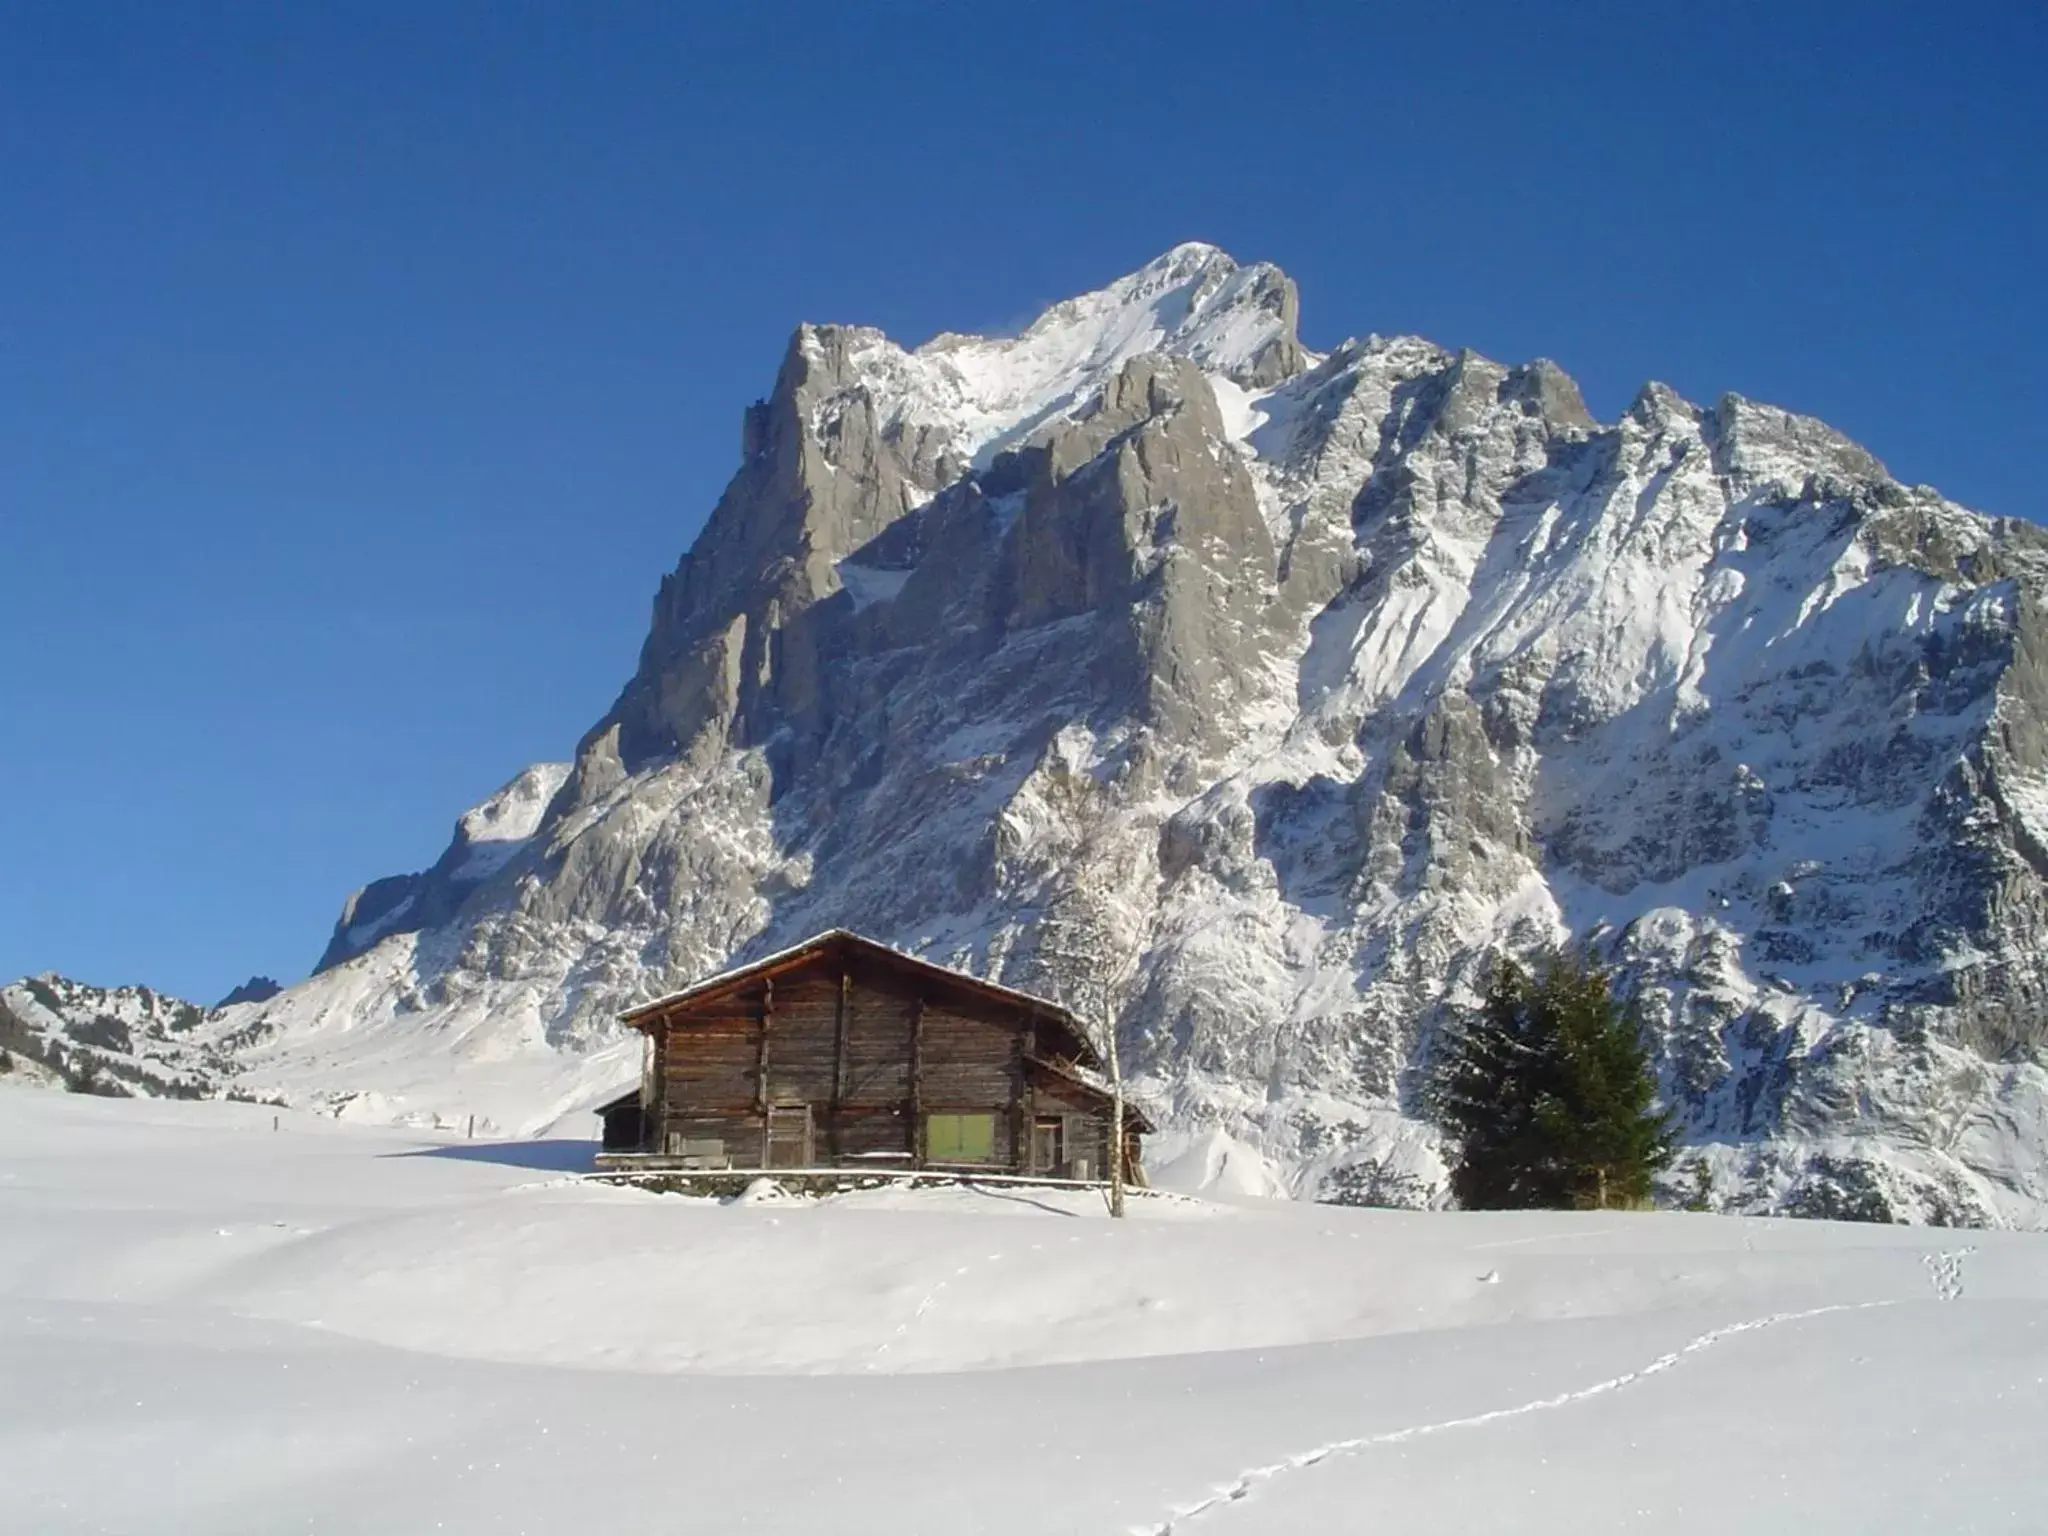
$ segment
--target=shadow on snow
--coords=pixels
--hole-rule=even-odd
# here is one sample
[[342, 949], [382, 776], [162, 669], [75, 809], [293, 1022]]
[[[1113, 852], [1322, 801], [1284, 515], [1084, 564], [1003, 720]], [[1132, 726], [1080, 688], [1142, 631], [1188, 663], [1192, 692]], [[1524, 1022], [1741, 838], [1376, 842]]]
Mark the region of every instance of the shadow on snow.
[[594, 1169], [598, 1143], [594, 1140], [558, 1138], [503, 1141], [473, 1141], [424, 1147], [412, 1151], [384, 1154], [391, 1157], [413, 1158], [422, 1157], [489, 1163], [553, 1172], [588, 1172]]

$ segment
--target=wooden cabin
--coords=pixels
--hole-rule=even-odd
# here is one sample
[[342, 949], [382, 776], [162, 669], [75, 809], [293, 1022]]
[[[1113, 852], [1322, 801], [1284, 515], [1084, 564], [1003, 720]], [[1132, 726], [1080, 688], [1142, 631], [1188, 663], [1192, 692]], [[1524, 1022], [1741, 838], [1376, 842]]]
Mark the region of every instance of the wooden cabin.
[[[1058, 1004], [913, 957], [842, 929], [632, 1009], [621, 1018], [650, 1041], [634, 1118], [624, 1098], [606, 1106], [608, 1164], [673, 1169], [814, 1169], [925, 1170], [1095, 1180], [1107, 1178], [1112, 1095], [1092, 1074], [1103, 1065], [1076, 1017]], [[1125, 1105], [1125, 1175], [1135, 1180], [1145, 1119]], [[610, 1144], [630, 1126], [640, 1140], [630, 1157]]]

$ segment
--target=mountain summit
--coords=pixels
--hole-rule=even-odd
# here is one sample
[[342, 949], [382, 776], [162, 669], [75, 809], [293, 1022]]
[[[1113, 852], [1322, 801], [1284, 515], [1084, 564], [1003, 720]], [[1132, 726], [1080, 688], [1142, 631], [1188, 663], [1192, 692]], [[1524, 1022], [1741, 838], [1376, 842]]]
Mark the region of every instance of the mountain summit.
[[2048, 1213], [2048, 1077], [2041, 1066], [2048, 929], [2048, 541], [2031, 525], [1977, 515], [1911, 486], [1822, 423], [1729, 395], [1706, 409], [1650, 384], [1616, 423], [1598, 423], [1554, 364], [1505, 365], [1410, 338], [1352, 340], [1319, 357], [1297, 340], [1297, 292], [1280, 271], [1186, 244], [1102, 290], [1055, 305], [1014, 338], [943, 335], [909, 351], [872, 329], [803, 325], [741, 432], [741, 464], [694, 546], [661, 584], [638, 669], [566, 765], [534, 767], [467, 817], [440, 862], [352, 897], [315, 977], [273, 999], [226, 1008], [202, 1029], [231, 1040], [241, 1083], [385, 1120], [479, 1117], [503, 1131], [539, 1130], [638, 1069], [613, 1016], [696, 975], [837, 925], [1058, 998], [1113, 1028], [1182, 1175], [1327, 1198], [1421, 1204], [1443, 1187], [1433, 1134], [1415, 1118], [1419, 1075], [1445, 1010], [1471, 1000], [1491, 951], [1583, 942], [1633, 985], [1685, 1137], [1685, 1180], [1723, 1208], [1950, 1222], [2038, 1221]]

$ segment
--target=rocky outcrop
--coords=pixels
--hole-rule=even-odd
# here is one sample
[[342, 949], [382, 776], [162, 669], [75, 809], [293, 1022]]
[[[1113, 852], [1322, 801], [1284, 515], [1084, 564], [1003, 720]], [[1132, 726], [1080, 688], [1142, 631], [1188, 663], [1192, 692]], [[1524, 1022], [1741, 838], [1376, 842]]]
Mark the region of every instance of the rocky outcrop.
[[1553, 363], [1508, 366], [1403, 337], [1304, 350], [1286, 277], [1189, 245], [1001, 340], [947, 335], [910, 351], [862, 328], [801, 327], [767, 397], [744, 415], [739, 469], [692, 549], [661, 586], [637, 672], [565, 768], [533, 770], [501, 837], [464, 828], [433, 870], [371, 885], [351, 901], [315, 980], [207, 1024], [234, 1039], [239, 1080], [398, 1119], [479, 1108], [501, 1128], [540, 1127], [634, 1067], [610, 1020], [621, 1007], [745, 954], [839, 924], [1063, 998], [1119, 1032], [1138, 1090], [1166, 1124], [1161, 1155], [1224, 1135], [1278, 1187], [1329, 1198], [1431, 1200], [1442, 1177], [1416, 1091], [1445, 1012], [1469, 1002], [1491, 952], [1586, 942], [1635, 986], [1685, 1138], [1683, 1189], [1730, 1208], [1948, 1221], [2035, 1221], [2048, 1211], [2048, 1075], [2043, 1072], [2048, 789], [2043, 536], [1893, 481], [1874, 457], [1817, 422], [1731, 396], [1704, 410], [1653, 384], [1607, 425]]
[[255, 975], [234, 988], [215, 1005], [217, 1010], [241, 1004], [268, 1002], [284, 990], [282, 985], [271, 976]]

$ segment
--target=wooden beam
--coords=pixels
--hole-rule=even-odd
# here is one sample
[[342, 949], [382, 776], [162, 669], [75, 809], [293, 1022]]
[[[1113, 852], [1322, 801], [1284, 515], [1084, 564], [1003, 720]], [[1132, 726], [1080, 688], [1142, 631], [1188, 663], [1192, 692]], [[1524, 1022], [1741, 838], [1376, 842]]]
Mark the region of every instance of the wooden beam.
[[1036, 1085], [1030, 1080], [1028, 1067], [1024, 1067], [1023, 1113], [1021, 1118], [1026, 1141], [1019, 1155], [1019, 1168], [1026, 1173], [1048, 1172], [1034, 1166], [1038, 1109]]
[[839, 1121], [845, 1095], [845, 1065], [850, 1005], [850, 975], [843, 961], [840, 972], [835, 1025], [834, 1058], [829, 1122], [827, 1130], [828, 1145], [835, 1165], [840, 1160], [842, 1149]]
[[922, 1168], [926, 1161], [925, 1130], [922, 1103], [924, 1001], [920, 995], [913, 1008], [909, 1072], [909, 1116], [908, 1149], [912, 1155], [914, 1167]]
[[1125, 1170], [1124, 1144], [1126, 1133], [1125, 1128], [1124, 1099], [1117, 1036], [1117, 1021], [1113, 1013], [1107, 1021], [1106, 1032], [1112, 1088], [1112, 1107], [1108, 1150], [1111, 1158], [1109, 1197], [1109, 1215], [1119, 1220], [1125, 1216], [1124, 1174]]
[[770, 1062], [769, 1040], [774, 1006], [772, 978], [764, 984], [764, 999], [761, 1007], [757, 1063], [756, 1105], [761, 1121], [761, 1151], [758, 1166], [765, 1168], [769, 1166], [771, 1131], [770, 1098], [768, 1077]]
[[657, 1026], [647, 1037], [649, 1064], [646, 1069], [646, 1080], [643, 1084], [643, 1120], [640, 1139], [642, 1146], [657, 1152], [665, 1150], [667, 1110], [667, 1070], [669, 1031], [665, 1023]]
[[1029, 1141], [1030, 1129], [1026, 1114], [1026, 1099], [1027, 1093], [1026, 1070], [1027, 1043], [1032, 1032], [1028, 1026], [1016, 1034], [1011, 1065], [1011, 1100], [1010, 1111], [1012, 1142], [1011, 1169], [1022, 1174], [1029, 1171]]

